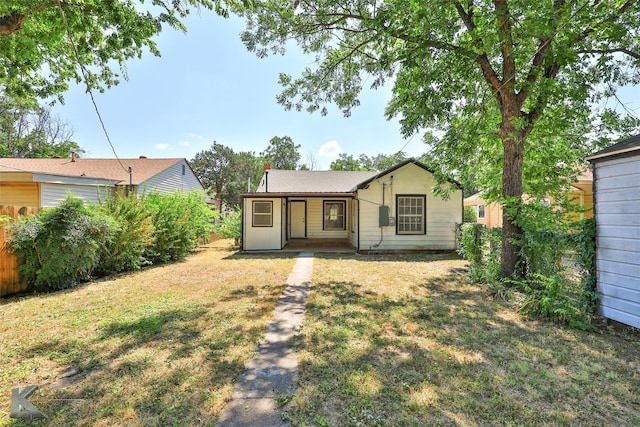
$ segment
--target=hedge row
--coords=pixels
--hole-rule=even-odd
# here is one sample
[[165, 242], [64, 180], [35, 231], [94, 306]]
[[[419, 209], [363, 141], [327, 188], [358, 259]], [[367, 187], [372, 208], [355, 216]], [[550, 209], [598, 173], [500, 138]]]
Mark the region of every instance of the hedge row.
[[202, 241], [208, 241], [209, 233], [213, 228], [215, 214], [206, 203], [202, 193], [195, 191], [190, 193], [175, 193], [167, 195], [151, 194], [129, 197], [115, 196], [95, 205], [87, 205], [70, 195], [57, 207], [40, 211], [37, 215], [25, 218], [13, 225], [8, 245], [17, 255], [20, 274], [29, 283], [30, 289], [41, 291], [59, 290], [70, 287], [95, 275], [106, 275], [123, 271], [137, 270], [144, 266], [183, 258]]

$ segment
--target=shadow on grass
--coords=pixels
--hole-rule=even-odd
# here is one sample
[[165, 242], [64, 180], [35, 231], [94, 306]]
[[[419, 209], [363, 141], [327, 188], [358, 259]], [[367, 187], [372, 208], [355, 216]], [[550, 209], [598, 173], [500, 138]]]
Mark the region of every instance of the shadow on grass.
[[[315, 284], [312, 298], [308, 306], [306, 325], [296, 343], [298, 350], [305, 353], [300, 374], [302, 387], [287, 409], [289, 418], [297, 425], [365, 425], [369, 426], [458, 425], [606, 425], [615, 420], [618, 425], [638, 425], [640, 404], [634, 392], [640, 384], [640, 380], [633, 368], [640, 360], [638, 353], [625, 352], [602, 335], [567, 329], [553, 324], [522, 321], [505, 302], [492, 300], [478, 287], [470, 285], [456, 274], [452, 273], [415, 284], [421, 291], [391, 299], [367, 290], [365, 285], [352, 282], [329, 281]], [[640, 351], [640, 340], [636, 338], [632, 345]], [[616, 374], [605, 374], [612, 368]]]
[[26, 350], [25, 359], [37, 354], [46, 353], [67, 371], [74, 370], [78, 373], [41, 387], [44, 396], [30, 400], [50, 419], [39, 423], [11, 420], [12, 425], [67, 425], [71, 426], [112, 425], [174, 425], [178, 426], [213, 425], [218, 408], [211, 408], [211, 399], [226, 387], [230, 387], [244, 370], [244, 363], [238, 354], [230, 355], [230, 349], [247, 346], [253, 347], [263, 332], [263, 328], [228, 325], [217, 333], [211, 334], [209, 329], [222, 328], [228, 321], [224, 319], [217, 325], [213, 323], [216, 313], [202, 307], [188, 307], [183, 309], [162, 310], [115, 321], [99, 327], [92, 340], [48, 341]]

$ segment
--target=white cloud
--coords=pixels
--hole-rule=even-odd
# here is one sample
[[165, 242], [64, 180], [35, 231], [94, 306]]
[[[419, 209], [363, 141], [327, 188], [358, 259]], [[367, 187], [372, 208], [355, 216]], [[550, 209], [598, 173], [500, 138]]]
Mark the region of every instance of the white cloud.
[[191, 146], [191, 143], [187, 141], [179, 141], [179, 143], [178, 144], [183, 147], [187, 147]]
[[328, 141], [320, 147], [318, 152], [319, 156], [332, 158], [336, 158], [343, 152], [338, 142], [336, 141]]
[[171, 146], [170, 144], [162, 143], [157, 143], [159, 144], [155, 144], [155, 148], [159, 150], [168, 150], [172, 147]]
[[198, 134], [192, 133], [188, 135], [195, 139], [202, 140], [206, 140], [208, 139], [203, 136]]

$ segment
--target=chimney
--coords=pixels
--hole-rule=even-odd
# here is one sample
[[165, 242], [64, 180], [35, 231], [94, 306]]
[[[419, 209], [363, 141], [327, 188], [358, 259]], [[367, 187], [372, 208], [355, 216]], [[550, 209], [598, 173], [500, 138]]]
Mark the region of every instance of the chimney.
[[147, 159], [147, 157], [143, 155], [139, 156], [139, 159]]
[[264, 171], [272, 170], [271, 169], [271, 165], [272, 164], [266, 163], [264, 165]]
[[71, 151], [71, 162], [75, 162], [75, 157], [76, 153], [73, 151]]

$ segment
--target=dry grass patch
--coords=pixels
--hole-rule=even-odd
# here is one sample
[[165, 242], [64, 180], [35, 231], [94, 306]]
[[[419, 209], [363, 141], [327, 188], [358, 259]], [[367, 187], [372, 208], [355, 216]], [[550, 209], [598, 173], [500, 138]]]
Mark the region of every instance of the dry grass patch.
[[230, 394], [232, 386], [255, 349], [295, 262], [295, 256], [246, 256], [234, 254], [229, 241], [218, 241], [190, 256], [184, 262], [151, 268], [135, 273], [96, 281], [68, 291], [0, 300], [0, 334], [3, 340], [0, 355], [0, 398], [5, 409], [0, 409], [0, 425], [34, 425], [7, 418], [12, 388], [35, 384], [41, 387], [29, 400], [50, 418], [43, 425], [70, 426], [180, 426], [213, 425]]
[[286, 408], [288, 418], [297, 426], [414, 426], [437, 425], [527, 426], [550, 425], [569, 426], [640, 425], [640, 335], [634, 332], [618, 333], [607, 329], [596, 332], [583, 332], [548, 323], [527, 320], [515, 313], [513, 304], [500, 299], [492, 299], [484, 289], [471, 283], [457, 271], [467, 264], [453, 255], [359, 256], [342, 257], [317, 257], [314, 265], [313, 288], [304, 325], [296, 343], [301, 359], [300, 388]]

